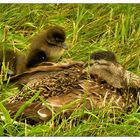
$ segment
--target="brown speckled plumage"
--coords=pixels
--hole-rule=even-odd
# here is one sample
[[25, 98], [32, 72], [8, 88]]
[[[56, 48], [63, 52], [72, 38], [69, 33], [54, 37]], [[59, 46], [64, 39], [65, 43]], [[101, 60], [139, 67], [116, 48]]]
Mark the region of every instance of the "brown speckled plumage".
[[[69, 116], [74, 110], [83, 107], [83, 101], [86, 101], [85, 108], [91, 111], [92, 107], [97, 108], [102, 108], [107, 106], [105, 105], [109, 105], [108, 111], [114, 110], [119, 110], [123, 112], [125, 111], [129, 111], [133, 108], [133, 104], [136, 100], [135, 98], [139, 90], [139, 86], [134, 84], [131, 88], [132, 90], [128, 89], [130, 83], [134, 81], [140, 81], [140, 79], [137, 75], [137, 80], [134, 77], [133, 81], [128, 77], [124, 75], [121, 78], [127, 78], [123, 81], [127, 81], [129, 78], [129, 83], [125, 83], [125, 86], [116, 88], [112, 82], [108, 81], [110, 79], [104, 79], [104, 76], [98, 77], [97, 73], [94, 74], [94, 71], [90, 72], [91, 77], [89, 77], [89, 71], [83, 66], [85, 66], [83, 62], [76, 62], [68, 64], [59, 64], [59, 63], [48, 66], [43, 65], [36, 67], [25, 73], [12, 78], [10, 82], [14, 84], [17, 80], [20, 85], [24, 84], [25, 86], [22, 87], [20, 93], [10, 99], [9, 103], [5, 104], [6, 108], [11, 112], [12, 116], [19, 108], [22, 105], [34, 95], [36, 91], [40, 91], [40, 97], [44, 100], [46, 104], [52, 108], [54, 112], [59, 112], [62, 107], [70, 103], [73, 105], [68, 106], [64, 112]], [[33, 121], [39, 122], [46, 121], [50, 119], [52, 115], [52, 111], [47, 108], [42, 102], [40, 98], [38, 98], [26, 108], [22, 114], [22, 117], [28, 118], [29, 116]], [[101, 65], [108, 63], [101, 60], [97, 67], [99, 71], [103, 72], [103, 70], [107, 69], [112, 72], [109, 75], [112, 79], [113, 69], [120, 71], [123, 70], [122, 74], [126, 73], [126, 72], [121, 65], [110, 65], [109, 61], [109, 68], [108, 65]], [[92, 64], [97, 64], [97, 62], [93, 60]], [[134, 93], [132, 89], [136, 89]], [[96, 68], [97, 65], [92, 65]], [[123, 80], [118, 78], [117, 80]], [[99, 69], [100, 63], [101, 67]], [[30, 117], [33, 115], [35, 117]]]
[[[66, 69], [60, 70], [56, 72], [55, 70], [53, 73], [53, 71], [46, 73], [48, 72], [40, 72], [36, 73], [30, 77], [29, 78], [27, 84], [26, 82], [26, 86], [23, 87], [20, 93], [16, 98], [14, 98], [15, 101], [19, 99], [18, 98], [23, 97], [22, 101], [23, 100], [27, 100], [31, 98], [29, 97], [32, 97], [34, 93], [33, 91], [37, 90], [41, 90], [41, 91], [40, 95], [46, 98], [54, 96], [57, 96], [69, 93], [73, 89], [75, 88], [76, 89], [79, 87], [78, 82], [79, 84], [78, 79], [79, 81], [81, 77], [82, 79], [82, 68], [78, 66], [75, 65], [71, 67]], [[53, 70], [53, 65], [52, 68]]]

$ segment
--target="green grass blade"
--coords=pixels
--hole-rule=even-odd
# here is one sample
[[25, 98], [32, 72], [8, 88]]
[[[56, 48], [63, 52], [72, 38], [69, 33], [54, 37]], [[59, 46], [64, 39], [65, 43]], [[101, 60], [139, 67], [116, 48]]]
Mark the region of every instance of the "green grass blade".
[[6, 123], [11, 123], [12, 121], [12, 120], [8, 111], [0, 101], [0, 109], [2, 112], [5, 118], [4, 121]]
[[36, 92], [34, 96], [23, 104], [19, 109], [15, 115], [13, 120], [15, 121], [17, 118], [17, 117], [21, 116], [20, 115], [25, 109], [27, 107], [36, 99], [39, 97], [40, 91], [39, 91], [37, 92]]

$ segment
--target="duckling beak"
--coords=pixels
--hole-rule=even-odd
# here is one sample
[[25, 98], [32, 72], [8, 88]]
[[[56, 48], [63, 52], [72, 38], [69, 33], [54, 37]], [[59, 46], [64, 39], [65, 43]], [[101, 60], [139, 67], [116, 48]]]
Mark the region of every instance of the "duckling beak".
[[63, 48], [66, 49], [68, 48], [66, 44], [64, 42], [63, 44]]

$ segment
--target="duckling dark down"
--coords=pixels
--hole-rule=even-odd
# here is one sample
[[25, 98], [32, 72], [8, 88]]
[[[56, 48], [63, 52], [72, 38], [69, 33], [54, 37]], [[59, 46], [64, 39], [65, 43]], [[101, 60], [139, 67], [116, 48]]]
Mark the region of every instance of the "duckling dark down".
[[36, 65], [42, 62], [49, 61], [53, 62], [57, 62], [59, 58], [63, 55], [64, 52], [67, 47], [65, 43], [66, 35], [64, 29], [62, 27], [54, 26], [53, 27], [49, 27], [49, 28], [41, 32], [35, 36], [31, 43], [29, 53], [28, 53], [26, 65], [28, 69], [29, 68], [34, 67]]
[[6, 49], [3, 51], [4, 50], [0, 48], [0, 70], [1, 70], [3, 59], [5, 62], [6, 67], [8, 64], [9, 69], [8, 73], [10, 76], [13, 75], [19, 74], [43, 62], [47, 61], [48, 62], [57, 62], [59, 58], [63, 55], [64, 52], [67, 47], [65, 43], [66, 37], [66, 36], [65, 32], [63, 28], [58, 26], [52, 26], [54, 27], [49, 27], [45, 30], [37, 34], [32, 41], [28, 52], [26, 56], [26, 54], [19, 53], [11, 49]]
[[110, 51], [98, 51], [100, 52], [96, 52], [92, 54], [91, 55], [91, 62], [90, 62], [92, 66], [90, 69], [90, 74], [93, 75], [97, 75], [98, 77], [99, 78], [104, 79], [109, 84], [116, 88], [140, 88], [140, 85], [139, 76], [136, 75], [129, 71], [125, 70], [123, 66], [117, 62], [117, 61], [116, 57], [114, 53]]
[[[65, 105], [66, 107], [64, 112], [66, 117], [67, 117], [75, 110], [79, 108], [83, 108], [83, 101], [86, 102], [85, 109], [90, 110], [94, 107], [95, 108], [102, 108], [109, 104], [110, 104], [109, 111], [113, 109], [119, 110], [123, 112], [129, 108], [133, 106], [130, 104], [136, 100], [134, 96], [128, 89], [129, 85], [133, 88], [140, 88], [140, 77], [137, 76], [127, 71], [120, 65], [104, 59], [96, 60], [92, 59], [91, 66], [89, 70], [83, 66], [85, 66], [84, 62], [59, 63], [49, 63], [47, 67], [47, 63], [43, 65], [37, 66], [22, 74], [12, 77], [10, 82], [19, 85], [26, 85], [21, 88], [20, 93], [16, 94], [17, 95], [11, 97], [8, 103], [5, 104], [5, 106], [10, 112], [13, 117], [18, 109], [27, 101], [34, 96], [37, 91], [39, 91], [39, 97], [37, 98], [30, 104], [26, 107], [20, 118], [24, 119], [25, 118], [29, 118], [37, 122], [48, 121], [52, 116], [52, 112], [51, 107], [55, 113], [59, 112]], [[113, 80], [120, 80], [120, 84], [123, 80], [125, 86], [120, 86], [118, 87], [114, 86], [114, 81], [112, 85], [112, 74], [115, 75], [121, 73], [124, 75], [120, 78]], [[97, 68], [100, 72], [112, 71], [107, 75], [111, 77], [110, 78], [111, 82], [107, 79], [92, 70]], [[99, 82], [98, 78], [103, 80], [106, 82]], [[130, 79], [130, 74], [134, 78]], [[121, 91], [117, 90], [121, 88]], [[113, 69], [115, 70], [115, 74], [114, 73]], [[88, 76], [90, 73], [91, 77]]]
[[[26, 59], [24, 55], [20, 53], [20, 54], [17, 52], [11, 49], [4, 49], [0, 48], [0, 70], [2, 73], [2, 66], [4, 66], [7, 70], [7, 75], [10, 76], [15, 75], [21, 73], [25, 71], [25, 64], [24, 66], [25, 62], [25, 58]], [[3, 72], [5, 71], [3, 68]]]

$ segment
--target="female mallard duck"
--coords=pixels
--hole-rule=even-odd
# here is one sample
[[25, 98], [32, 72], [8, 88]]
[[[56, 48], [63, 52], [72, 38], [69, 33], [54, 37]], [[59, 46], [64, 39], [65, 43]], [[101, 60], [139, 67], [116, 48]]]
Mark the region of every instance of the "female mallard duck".
[[[129, 75], [131, 74], [123, 68], [119, 63], [102, 58], [95, 59], [94, 55], [93, 53], [92, 59], [89, 70], [85, 67], [85, 62], [58, 63], [48, 63], [41, 65], [37, 66], [22, 74], [12, 77], [10, 82], [15, 83], [19, 85], [26, 85], [21, 88], [20, 93], [10, 98], [9, 102], [4, 105], [10, 112], [13, 117], [15, 114], [22, 105], [37, 94], [39, 95], [35, 99], [29, 104], [25, 108], [20, 117], [21, 118], [29, 118], [37, 122], [45, 121], [49, 120], [52, 116], [52, 112], [59, 112], [65, 105], [65, 111], [63, 110], [66, 116], [69, 116], [74, 110], [79, 108], [83, 108], [83, 101], [86, 109], [91, 110], [92, 107], [97, 108], [102, 108], [109, 104], [110, 104], [109, 110], [115, 109], [123, 111], [129, 107], [129, 102], [126, 97], [126, 95], [129, 96], [129, 91], [127, 87], [131, 85], [133, 89], [134, 87], [140, 87], [140, 77], [136, 76], [133, 74], [130, 75], [135, 79], [130, 79]], [[134, 84], [136, 80], [139, 84]], [[103, 75], [107, 73], [107, 77]], [[117, 84], [113, 81], [117, 80]], [[119, 76], [121, 72], [122, 76]], [[88, 77], [90, 73], [91, 77]], [[116, 78], [117, 75], [120, 78]], [[134, 96], [131, 97], [134, 99]], [[133, 83], [132, 85], [129, 83]], [[117, 90], [122, 89], [124, 90]]]

